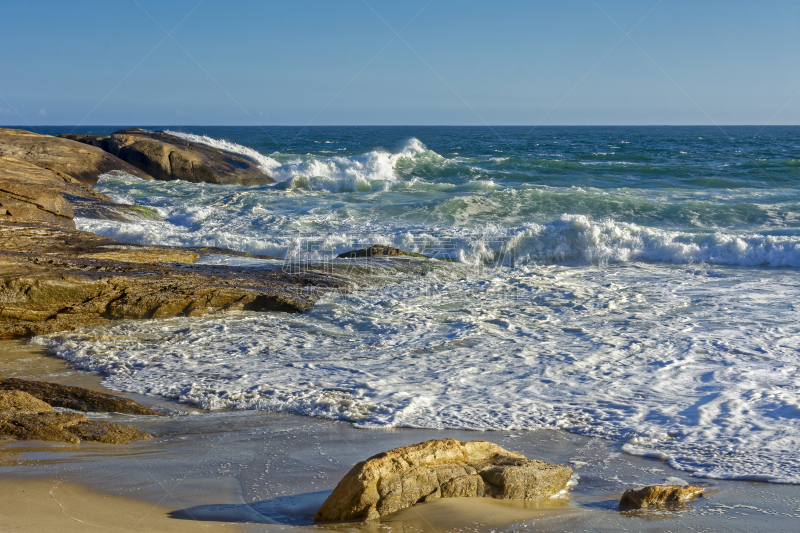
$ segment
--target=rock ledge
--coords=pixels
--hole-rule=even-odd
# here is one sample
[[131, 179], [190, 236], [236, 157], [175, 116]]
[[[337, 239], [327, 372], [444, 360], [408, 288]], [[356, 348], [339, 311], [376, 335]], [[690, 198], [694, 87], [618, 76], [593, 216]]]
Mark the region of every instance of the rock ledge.
[[84, 414], [68, 412], [57, 412], [49, 405], [24, 392], [0, 390], [0, 436], [23, 440], [37, 440], [63, 442], [78, 444], [83, 440], [114, 444], [120, 444], [153, 438], [149, 434], [136, 428], [109, 422], [88, 420]]
[[52, 406], [72, 409], [76, 411], [113, 412], [140, 415], [165, 416], [161, 413], [145, 406], [131, 399], [93, 391], [80, 387], [62, 385], [54, 383], [35, 381], [13, 378], [0, 379], [0, 390], [13, 391], [20, 391]]

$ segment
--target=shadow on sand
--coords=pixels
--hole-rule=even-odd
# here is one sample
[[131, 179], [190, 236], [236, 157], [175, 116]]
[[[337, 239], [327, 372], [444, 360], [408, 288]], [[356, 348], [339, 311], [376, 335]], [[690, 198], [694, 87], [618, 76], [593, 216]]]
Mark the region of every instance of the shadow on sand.
[[242, 522], [264, 524], [275, 524], [300, 526], [313, 524], [314, 515], [331, 491], [320, 491], [279, 497], [247, 504], [219, 504], [201, 505], [174, 511], [168, 514], [171, 518], [189, 520], [228, 522]]

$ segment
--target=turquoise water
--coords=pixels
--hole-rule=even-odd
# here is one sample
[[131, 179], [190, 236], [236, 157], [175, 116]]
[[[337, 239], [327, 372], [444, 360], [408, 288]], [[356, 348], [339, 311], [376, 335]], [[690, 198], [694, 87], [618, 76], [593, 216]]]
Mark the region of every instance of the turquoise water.
[[[107, 373], [106, 385], [118, 389], [166, 396], [214, 409], [269, 409], [347, 420], [360, 427], [443, 427], [481, 430], [554, 428], [623, 440], [626, 453], [658, 457], [695, 476], [800, 483], [800, 315], [800, 127], [597, 127], [543, 128], [385, 127], [265, 128], [165, 128], [187, 139], [251, 155], [278, 183], [250, 188], [176, 182], [146, 182], [124, 174], [105, 175], [96, 188], [119, 200], [153, 207], [165, 220], [130, 223], [79, 219], [79, 228], [126, 240], [156, 244], [224, 246], [293, 261], [325, 262], [342, 272], [348, 269], [337, 253], [377, 242], [458, 261], [416, 271], [385, 265], [381, 279], [357, 279], [361, 287], [349, 295], [329, 295], [303, 315], [244, 313], [200, 318], [120, 323], [41, 339], [75, 365]], [[105, 133], [119, 128], [84, 128], [84, 132]]]

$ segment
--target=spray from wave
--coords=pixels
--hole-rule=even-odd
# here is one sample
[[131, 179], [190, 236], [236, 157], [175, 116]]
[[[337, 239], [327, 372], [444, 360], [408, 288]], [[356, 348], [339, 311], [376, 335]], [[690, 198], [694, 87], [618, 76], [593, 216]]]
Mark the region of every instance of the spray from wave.
[[400, 150], [394, 153], [381, 149], [373, 150], [358, 156], [336, 156], [321, 158], [311, 155], [294, 158], [288, 161], [274, 171], [274, 177], [277, 181], [284, 182], [285, 189], [300, 189], [333, 192], [367, 192], [375, 190], [384, 190], [402, 177], [398, 173], [408, 165], [430, 162], [443, 162], [444, 158], [432, 151], [428, 150], [422, 142], [415, 138], [410, 138]]
[[272, 175], [274, 169], [280, 166], [279, 162], [269, 156], [265, 156], [253, 149], [222, 139], [217, 139], [204, 135], [199, 135], [168, 130], [163, 132], [191, 142], [203, 144], [225, 151], [244, 155], [251, 158], [256, 161], [257, 165], [265, 172]]

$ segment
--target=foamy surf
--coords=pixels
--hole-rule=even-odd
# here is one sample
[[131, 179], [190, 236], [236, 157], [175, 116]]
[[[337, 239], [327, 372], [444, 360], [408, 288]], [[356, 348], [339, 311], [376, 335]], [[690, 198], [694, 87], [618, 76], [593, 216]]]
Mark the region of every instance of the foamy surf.
[[742, 270], [694, 270], [636, 265], [614, 267], [540, 267], [503, 276], [428, 282], [404, 279], [402, 283], [324, 300], [304, 315], [253, 314], [146, 322], [131, 321], [87, 331], [55, 335], [38, 340], [53, 345], [56, 353], [78, 367], [103, 372], [110, 388], [173, 398], [209, 409], [264, 409], [350, 421], [364, 428], [405, 427], [486, 430], [555, 428], [625, 441], [627, 453], [657, 457], [697, 477], [749, 479], [756, 474], [775, 482], [800, 483], [800, 411], [796, 355], [800, 345], [795, 303], [800, 297], [798, 272], [785, 270], [755, 277]]
[[[411, 226], [379, 229], [359, 219], [336, 221], [350, 230], [311, 235], [307, 232], [265, 233], [248, 225], [257, 211], [269, 212], [269, 207], [250, 207], [243, 213], [225, 209], [221, 202], [214, 202], [210, 207], [182, 206], [178, 208], [155, 207], [166, 221], [139, 221], [134, 223], [78, 218], [75, 223], [81, 229], [117, 239], [143, 243], [177, 246], [211, 246], [226, 247], [253, 254], [265, 254], [283, 258], [289, 257], [297, 239], [321, 239], [325, 243], [323, 248], [305, 255], [308, 260], [322, 260], [357, 247], [382, 244], [440, 258], [446, 258], [469, 264], [508, 267], [537, 263], [601, 265], [640, 261], [650, 261], [686, 264], [697, 263], [739, 266], [800, 267], [800, 238], [753, 234], [691, 233], [650, 228], [612, 220], [594, 221], [584, 215], [564, 215], [545, 224], [527, 224], [520, 227], [460, 229]], [[320, 218], [314, 214], [294, 218], [270, 216], [272, 223], [289, 229]], [[236, 203], [243, 204], [242, 194], [237, 194]]]

